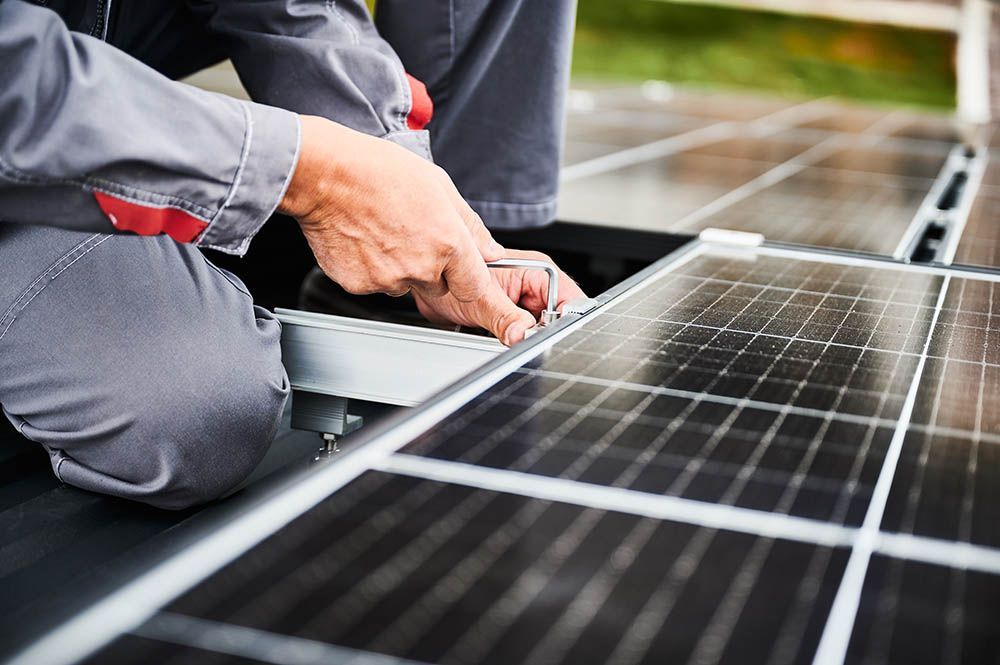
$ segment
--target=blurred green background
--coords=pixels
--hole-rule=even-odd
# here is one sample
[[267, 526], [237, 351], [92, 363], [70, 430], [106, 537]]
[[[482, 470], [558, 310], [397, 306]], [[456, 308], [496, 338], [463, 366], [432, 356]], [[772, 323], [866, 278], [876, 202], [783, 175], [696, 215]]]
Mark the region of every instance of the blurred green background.
[[948, 33], [896, 28], [771, 13], [653, 0], [579, 0], [573, 67], [574, 76], [589, 79], [637, 81], [653, 79], [713, 87], [735, 87], [803, 97], [834, 96], [841, 98], [898, 105], [950, 108], [955, 104], [954, 35]]
[[636, 80], [654, 79], [703, 85], [751, 88], [803, 96], [833, 95], [844, 98], [909, 105], [952, 107], [955, 101], [954, 36], [948, 33], [905, 29], [708, 6], [688, 5], [656, 0], [580, 0], [573, 63], [574, 75], [596, 78]]

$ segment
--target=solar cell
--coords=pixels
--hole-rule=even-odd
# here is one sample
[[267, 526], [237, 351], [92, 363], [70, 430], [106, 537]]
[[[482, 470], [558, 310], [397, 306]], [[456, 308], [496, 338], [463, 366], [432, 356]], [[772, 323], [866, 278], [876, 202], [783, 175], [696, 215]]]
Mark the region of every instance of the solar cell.
[[1000, 624], [996, 620], [996, 608], [1000, 606], [1000, 577], [972, 571], [876, 556], [871, 563], [861, 600], [855, 634], [852, 639], [847, 661], [852, 664], [877, 663], [912, 665], [951, 663], [995, 663], [1000, 649]]

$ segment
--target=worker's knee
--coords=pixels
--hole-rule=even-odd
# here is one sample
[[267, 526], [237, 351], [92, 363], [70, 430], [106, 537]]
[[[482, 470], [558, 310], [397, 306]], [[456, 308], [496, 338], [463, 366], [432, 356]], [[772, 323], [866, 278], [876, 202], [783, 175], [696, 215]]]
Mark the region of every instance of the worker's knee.
[[244, 369], [233, 376], [231, 372], [217, 371], [208, 383], [199, 383], [200, 392], [183, 397], [169, 409], [159, 409], [135, 427], [136, 433], [148, 439], [156, 476], [164, 481], [152, 487], [144, 501], [165, 508], [182, 508], [217, 499], [233, 489], [249, 476], [268, 450], [277, 430], [287, 394], [284, 372], [279, 368], [268, 375]]
[[288, 392], [287, 380], [280, 362], [280, 351], [277, 343], [238, 355], [238, 362], [226, 361], [234, 354], [221, 354], [215, 362], [174, 361], [163, 374], [139, 376], [125, 391], [99, 442], [83, 432], [81, 441], [67, 450], [57, 451], [66, 459], [53, 459], [58, 474], [65, 482], [88, 489], [129, 498], [163, 508], [181, 509], [219, 498], [240, 484], [260, 462], [274, 437]]

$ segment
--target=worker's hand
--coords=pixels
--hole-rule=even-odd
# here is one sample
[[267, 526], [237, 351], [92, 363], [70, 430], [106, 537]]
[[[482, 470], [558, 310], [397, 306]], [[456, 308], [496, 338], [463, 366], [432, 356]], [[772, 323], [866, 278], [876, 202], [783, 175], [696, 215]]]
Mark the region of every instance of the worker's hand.
[[505, 250], [494, 241], [476, 213], [465, 202], [443, 170], [386, 140], [371, 137], [319, 117], [301, 116], [301, 155], [279, 210], [296, 218], [322, 270], [351, 294], [383, 292], [397, 296], [411, 290], [429, 300], [447, 295], [461, 303], [478, 302], [477, 311], [483, 311], [483, 322], [501, 321], [508, 312], [502, 311], [486, 261], [502, 258]]
[[[449, 295], [438, 297], [427, 297], [418, 292], [414, 293], [417, 305], [423, 315], [434, 322], [453, 323], [490, 330], [504, 343], [510, 346], [522, 340], [527, 329], [536, 324], [541, 312], [546, 308], [548, 292], [548, 276], [544, 271], [506, 268], [490, 270], [492, 282], [485, 298], [471, 302], [462, 302]], [[558, 309], [570, 301], [585, 297], [578, 285], [564, 273], [559, 271]], [[543, 260], [552, 263], [550, 258], [540, 252], [512, 250], [505, 250], [506, 258], [523, 258]]]

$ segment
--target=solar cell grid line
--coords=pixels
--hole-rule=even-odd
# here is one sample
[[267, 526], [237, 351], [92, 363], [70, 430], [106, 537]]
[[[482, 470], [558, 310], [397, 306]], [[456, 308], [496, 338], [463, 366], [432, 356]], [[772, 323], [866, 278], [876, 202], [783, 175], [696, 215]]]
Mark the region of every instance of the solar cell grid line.
[[[844, 661], [855, 624], [866, 575], [877, 542], [881, 524], [901, 453], [905, 436], [920, 386], [920, 381], [931, 343], [931, 334], [928, 334], [904, 405], [899, 417], [899, 422], [880, 470], [875, 488], [859, 533], [852, 547], [851, 554], [823, 632], [814, 660], [812, 665], [836, 665]], [[931, 325], [933, 331], [949, 289], [950, 276], [945, 276], [940, 286]]]
[[[397, 658], [377, 653], [344, 648], [315, 640], [310, 640], [166, 612], [161, 612], [130, 635], [131, 640], [149, 640], [145, 646], [132, 647], [137, 651], [150, 650], [148, 661], [161, 665], [182, 665], [221, 662], [237, 665], [244, 663], [270, 663], [276, 665], [424, 665], [415, 661]], [[114, 663], [120, 659], [128, 662], [134, 655], [126, 645], [120, 655], [104, 652], [99, 659], [103, 663]]]

